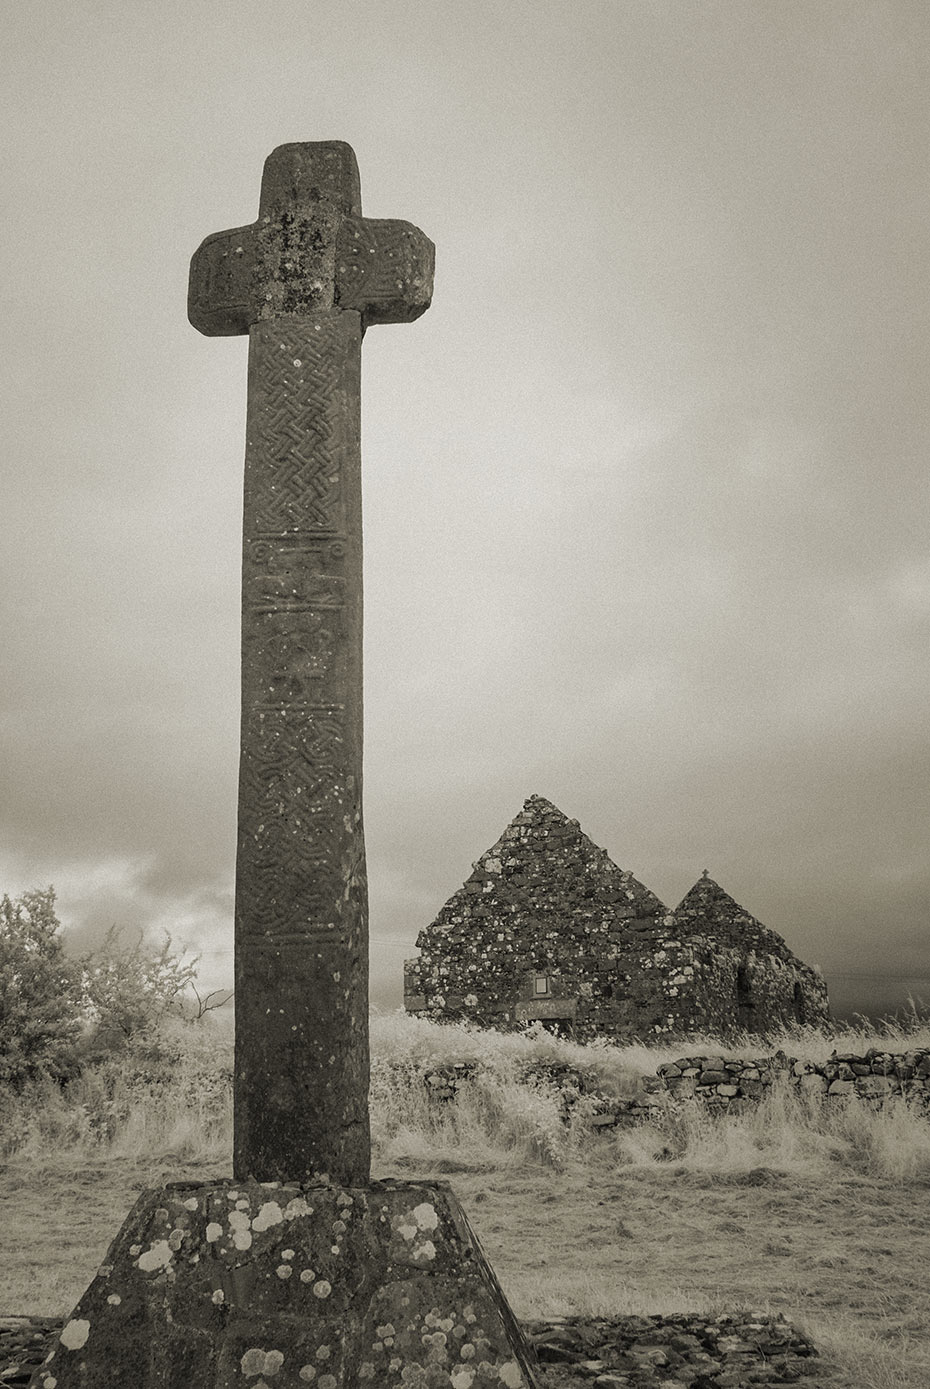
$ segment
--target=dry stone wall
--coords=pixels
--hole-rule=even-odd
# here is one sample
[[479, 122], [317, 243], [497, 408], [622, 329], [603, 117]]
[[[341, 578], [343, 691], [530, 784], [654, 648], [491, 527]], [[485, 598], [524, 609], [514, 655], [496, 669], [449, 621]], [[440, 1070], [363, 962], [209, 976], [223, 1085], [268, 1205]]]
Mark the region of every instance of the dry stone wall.
[[535, 1022], [584, 1042], [596, 1038], [651, 1041], [695, 1032], [768, 1031], [792, 1022], [818, 1023], [827, 1019], [827, 993], [821, 976], [794, 956], [780, 936], [764, 927], [705, 874], [674, 912], [588, 838], [578, 824], [542, 797], [532, 796], [497, 841], [474, 865], [472, 874], [416, 939], [420, 957], [406, 962], [404, 993], [406, 1010], [436, 1020], [464, 1019], [486, 1027], [509, 1029]]
[[[760, 1101], [777, 1086], [826, 1101], [859, 1101], [875, 1107], [891, 1100], [905, 1100], [919, 1112], [930, 1116], [930, 1048], [897, 1053], [872, 1048], [862, 1054], [834, 1053], [823, 1063], [795, 1059], [780, 1051], [765, 1057], [730, 1057], [707, 1054], [687, 1056], [659, 1066], [655, 1075], [643, 1078], [634, 1097], [621, 1098], [605, 1093], [589, 1070], [558, 1063], [534, 1062], [525, 1069], [522, 1079], [551, 1086], [561, 1092], [567, 1116], [582, 1095], [593, 1101], [592, 1127], [600, 1129], [679, 1112], [684, 1104], [697, 1103], [716, 1113], [739, 1112]], [[461, 1088], [471, 1082], [479, 1068], [476, 1062], [457, 1062], [431, 1068], [422, 1077], [432, 1100], [453, 1101]]]

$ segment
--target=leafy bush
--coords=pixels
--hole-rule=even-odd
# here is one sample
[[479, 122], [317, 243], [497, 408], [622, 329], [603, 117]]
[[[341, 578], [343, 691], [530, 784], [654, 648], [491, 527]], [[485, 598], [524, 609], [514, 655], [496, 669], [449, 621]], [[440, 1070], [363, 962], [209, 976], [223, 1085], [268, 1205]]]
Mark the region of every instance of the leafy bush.
[[50, 887], [26, 892], [14, 902], [7, 894], [0, 899], [0, 1082], [19, 1089], [29, 1082], [43, 1077], [64, 1078], [75, 1071], [75, 1043], [81, 1028], [82, 1000], [80, 969], [64, 955], [55, 908], [55, 891]]
[[165, 1018], [183, 1016], [185, 992], [196, 979], [198, 958], [187, 961], [177, 954], [168, 933], [159, 949], [146, 948], [141, 937], [130, 946], [124, 945], [119, 928], [112, 927], [101, 946], [81, 959], [80, 964], [83, 1009], [90, 1028], [84, 1051], [85, 1060], [98, 1060], [132, 1046], [150, 1044], [158, 1026]]

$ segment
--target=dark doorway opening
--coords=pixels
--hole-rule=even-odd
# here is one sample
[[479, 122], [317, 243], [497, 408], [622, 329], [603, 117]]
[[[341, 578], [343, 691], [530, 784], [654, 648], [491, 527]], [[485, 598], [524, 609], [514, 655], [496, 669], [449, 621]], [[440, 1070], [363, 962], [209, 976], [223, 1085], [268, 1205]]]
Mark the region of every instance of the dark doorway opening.
[[555, 1036], [570, 1039], [573, 1035], [573, 1028], [571, 1020], [567, 1018], [552, 1018], [548, 1019], [540, 1019], [543, 1027], [547, 1032]]

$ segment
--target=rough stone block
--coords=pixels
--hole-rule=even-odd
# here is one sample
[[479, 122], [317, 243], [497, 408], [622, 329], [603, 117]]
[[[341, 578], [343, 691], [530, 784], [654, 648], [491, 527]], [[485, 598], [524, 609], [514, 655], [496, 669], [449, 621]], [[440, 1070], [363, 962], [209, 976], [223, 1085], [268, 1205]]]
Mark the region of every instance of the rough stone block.
[[462, 1210], [446, 1183], [375, 1182], [363, 1188], [225, 1180], [206, 1184], [177, 1183], [142, 1194], [114, 1241], [99, 1272], [70, 1317], [48, 1359], [31, 1380], [32, 1389], [264, 1389], [383, 1389], [404, 1385], [438, 1389], [534, 1389], [532, 1356]]
[[699, 1082], [702, 1086], [715, 1086], [721, 1084], [727, 1084], [730, 1078], [727, 1072], [721, 1067], [706, 1068], [700, 1075]]
[[861, 1076], [856, 1083], [856, 1090], [859, 1095], [868, 1098], [883, 1098], [891, 1094], [898, 1088], [894, 1078], [882, 1075]]

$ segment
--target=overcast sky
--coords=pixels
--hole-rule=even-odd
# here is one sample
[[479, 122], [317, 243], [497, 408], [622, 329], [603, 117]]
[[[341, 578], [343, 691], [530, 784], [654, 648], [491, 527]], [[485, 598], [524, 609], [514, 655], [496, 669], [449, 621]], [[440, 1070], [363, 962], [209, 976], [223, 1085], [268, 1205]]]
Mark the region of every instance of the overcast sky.
[[255, 219], [263, 158], [283, 141], [345, 139], [358, 153], [365, 213], [414, 221], [438, 247], [434, 306], [415, 324], [372, 328], [363, 351], [366, 612], [366, 803], [374, 1000], [393, 1007], [413, 941], [532, 792], [546, 796], [671, 906], [704, 869], [809, 962], [823, 966], [837, 1008], [894, 1006], [911, 991], [928, 999], [930, 583], [928, 504], [930, 9], [925, 0], [223, 0], [127, 4], [125, 0], [4, 0], [0, 90], [3, 189], [2, 740], [0, 892], [54, 883], [71, 941], [89, 943], [114, 922], [201, 949], [208, 984], [231, 977], [238, 720], [239, 570], [247, 339], [201, 337], [185, 318], [189, 257], [206, 234]]

